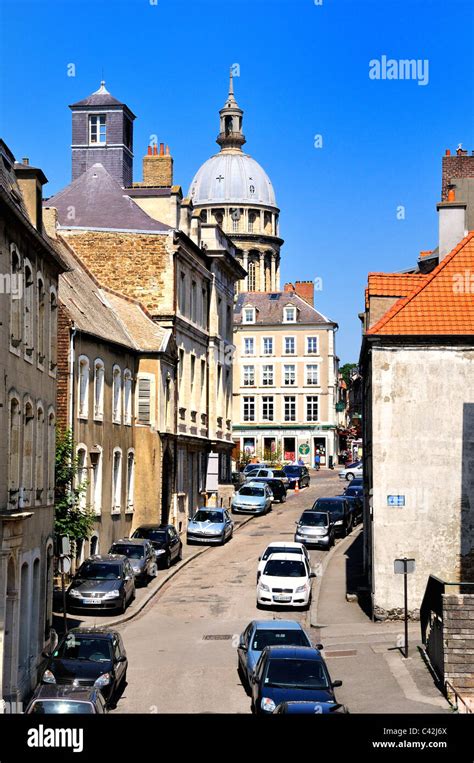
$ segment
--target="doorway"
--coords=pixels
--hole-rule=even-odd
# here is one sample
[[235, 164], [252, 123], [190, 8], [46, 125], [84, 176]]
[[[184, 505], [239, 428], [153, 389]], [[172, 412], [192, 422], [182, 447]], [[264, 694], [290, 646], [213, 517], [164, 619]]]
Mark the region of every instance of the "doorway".
[[295, 443], [296, 441], [294, 437], [284, 437], [283, 442], [284, 460], [289, 461], [296, 461], [296, 447]]
[[272, 437], [263, 437], [263, 460], [271, 462], [274, 459], [276, 451], [276, 438]]
[[169, 449], [167, 448], [163, 457], [162, 480], [162, 491], [161, 514], [161, 520], [162, 524], [168, 524], [169, 522], [170, 506], [172, 494], [173, 462]]
[[320, 458], [320, 465], [324, 467], [327, 463], [326, 437], [313, 437], [313, 464], [314, 466], [316, 454], [319, 454]]

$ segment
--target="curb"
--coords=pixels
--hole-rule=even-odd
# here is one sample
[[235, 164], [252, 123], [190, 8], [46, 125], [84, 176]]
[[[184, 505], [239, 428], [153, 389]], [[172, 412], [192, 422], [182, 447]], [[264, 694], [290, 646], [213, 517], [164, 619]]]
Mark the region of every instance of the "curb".
[[341, 543], [334, 545], [326, 555], [322, 564], [322, 571], [316, 580], [316, 590], [312, 596], [312, 602], [310, 610], [310, 627], [323, 627], [317, 621], [318, 608], [320, 595], [325, 572], [329, 564], [333, 557], [338, 551], [345, 550], [354, 540], [362, 530], [363, 525], [361, 523], [359, 533], [352, 533], [344, 538]]

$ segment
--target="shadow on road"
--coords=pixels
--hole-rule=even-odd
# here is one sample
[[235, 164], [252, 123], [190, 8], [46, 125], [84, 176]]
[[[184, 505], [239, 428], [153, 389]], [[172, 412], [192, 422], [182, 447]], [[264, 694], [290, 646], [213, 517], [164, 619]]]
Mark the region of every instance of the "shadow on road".
[[346, 560], [346, 594], [357, 594], [357, 600], [360, 607], [366, 616], [370, 618], [372, 617], [370, 593], [368, 589], [367, 582], [363, 567], [363, 532], [359, 534], [350, 545], [345, 552]]

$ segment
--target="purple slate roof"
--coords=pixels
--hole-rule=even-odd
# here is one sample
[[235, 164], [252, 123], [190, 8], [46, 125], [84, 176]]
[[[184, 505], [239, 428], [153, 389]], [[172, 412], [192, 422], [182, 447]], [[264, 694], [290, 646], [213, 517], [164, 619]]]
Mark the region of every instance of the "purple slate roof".
[[[298, 311], [296, 324], [314, 324], [337, 325], [319, 312], [307, 302], [294, 292], [243, 292], [238, 295], [234, 310], [234, 324], [242, 324], [242, 310], [244, 306], [251, 306], [256, 308], [256, 320], [254, 325], [284, 324], [283, 308], [288, 305], [295, 305]], [[295, 324], [285, 324], [290, 327]]]
[[65, 228], [77, 228], [148, 232], [155, 233], [168, 231], [171, 227], [150, 217], [128, 196], [117, 182], [100, 163], [96, 163], [68, 186], [44, 202], [45, 207], [55, 207], [58, 211], [58, 223]]

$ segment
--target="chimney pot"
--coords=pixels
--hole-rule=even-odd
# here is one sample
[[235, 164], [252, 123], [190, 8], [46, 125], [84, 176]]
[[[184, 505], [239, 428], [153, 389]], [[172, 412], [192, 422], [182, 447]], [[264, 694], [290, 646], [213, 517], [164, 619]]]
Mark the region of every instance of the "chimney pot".
[[169, 156], [170, 154], [169, 146], [167, 144], [166, 146], [166, 155]]
[[452, 155], [451, 154], [451, 153], [450, 149], [446, 149], [445, 155], [448, 156]]
[[147, 153], [148, 155], [152, 155], [152, 146], [150, 145], [148, 145], [148, 149]]
[[164, 143], [160, 143], [160, 149], [159, 154], [160, 156], [164, 156]]
[[454, 202], [456, 199], [455, 190], [456, 189], [452, 188], [448, 191], [448, 202]]
[[29, 165], [29, 159], [28, 157], [24, 157], [22, 160], [22, 163], [25, 165]]
[[153, 155], [157, 156], [156, 155], [158, 154], [157, 145], [158, 144], [154, 144], [153, 147]]

